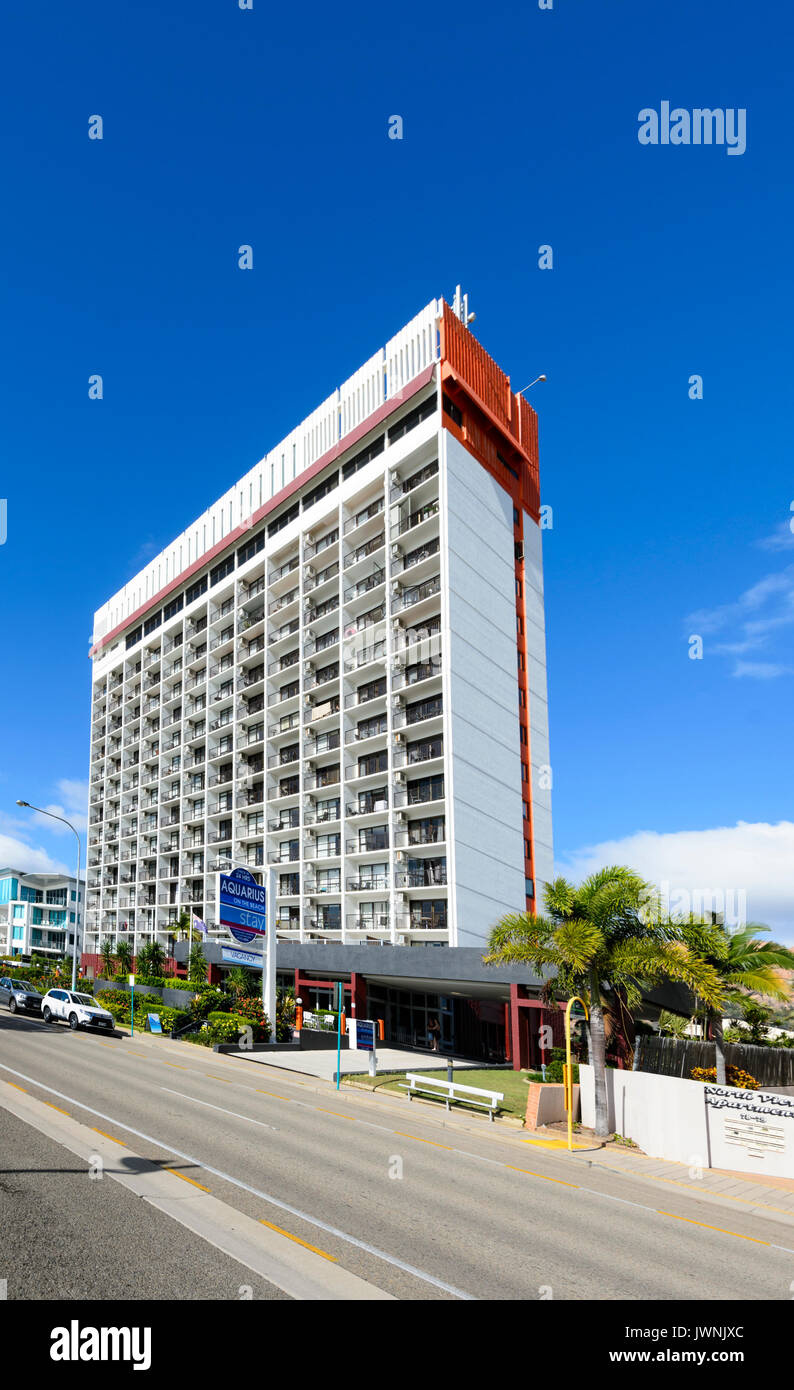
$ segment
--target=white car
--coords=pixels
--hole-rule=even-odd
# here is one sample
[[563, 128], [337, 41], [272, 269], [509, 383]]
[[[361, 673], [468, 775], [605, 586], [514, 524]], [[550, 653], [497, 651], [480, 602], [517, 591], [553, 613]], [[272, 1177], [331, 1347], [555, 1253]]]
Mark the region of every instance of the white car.
[[114, 1017], [106, 1010], [97, 1005], [92, 996], [63, 989], [50, 989], [42, 1000], [42, 1016], [46, 1024], [64, 1018], [73, 1030], [84, 1026], [114, 1029]]

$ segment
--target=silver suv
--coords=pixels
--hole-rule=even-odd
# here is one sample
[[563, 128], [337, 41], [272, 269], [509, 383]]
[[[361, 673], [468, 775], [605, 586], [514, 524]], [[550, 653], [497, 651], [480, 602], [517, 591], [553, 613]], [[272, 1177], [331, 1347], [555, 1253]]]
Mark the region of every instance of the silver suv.
[[7, 1004], [12, 1013], [21, 1010], [38, 1013], [41, 1011], [42, 996], [31, 984], [24, 980], [12, 977], [2, 977], [0, 981], [0, 1003]]

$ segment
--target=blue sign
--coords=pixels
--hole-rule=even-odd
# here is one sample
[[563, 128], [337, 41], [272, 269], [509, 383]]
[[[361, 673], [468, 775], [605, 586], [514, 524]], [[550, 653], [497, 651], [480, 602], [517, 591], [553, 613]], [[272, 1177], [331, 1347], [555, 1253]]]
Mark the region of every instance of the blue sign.
[[235, 940], [243, 944], [249, 944], [257, 938], [266, 935], [266, 888], [258, 883], [250, 872], [242, 867], [227, 873], [219, 873], [218, 904], [220, 925], [225, 926]]
[[150, 1033], [162, 1034], [162, 1025], [159, 1015], [152, 1013], [147, 1014]]
[[222, 946], [222, 963], [250, 966], [260, 969], [262, 968], [263, 960], [262, 954], [250, 951], [239, 950], [226, 946]]
[[375, 1022], [371, 1020], [356, 1020], [356, 1050], [365, 1050], [370, 1052], [375, 1050]]

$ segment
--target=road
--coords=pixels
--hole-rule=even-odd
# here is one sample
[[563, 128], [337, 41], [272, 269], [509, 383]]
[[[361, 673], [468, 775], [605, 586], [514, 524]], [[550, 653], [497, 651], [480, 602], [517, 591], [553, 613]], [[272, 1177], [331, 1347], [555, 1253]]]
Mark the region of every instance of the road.
[[[794, 1228], [765, 1215], [721, 1209], [677, 1188], [658, 1193], [640, 1179], [587, 1167], [587, 1157], [532, 1150], [517, 1130], [446, 1116], [440, 1109], [344, 1088], [338, 1095], [328, 1084], [181, 1045], [78, 1033], [0, 1012], [0, 1116], [2, 1196], [30, 1203], [42, 1193], [100, 1253], [126, 1222], [130, 1202], [142, 1208], [135, 1219], [146, 1251], [165, 1228], [168, 1261], [137, 1260], [134, 1286], [140, 1298], [160, 1297], [164, 1284], [175, 1297], [237, 1297], [240, 1284], [255, 1286], [254, 1297], [319, 1297], [350, 1298], [445, 1299], [790, 1300], [794, 1266]], [[125, 1247], [119, 1242], [117, 1264], [104, 1256], [81, 1273], [78, 1296], [131, 1298]], [[31, 1279], [30, 1265], [45, 1265], [45, 1249], [33, 1239], [33, 1257], [17, 1269], [13, 1243], [7, 1246], [8, 1297], [51, 1297]], [[105, 1183], [87, 1180], [88, 1148], [104, 1147], [109, 1167]], [[69, 1254], [58, 1247], [51, 1258], [63, 1270]], [[36, 1130], [26, 1150], [19, 1126]], [[223, 1228], [233, 1226], [241, 1244], [225, 1240]], [[256, 1231], [269, 1243], [256, 1253]]]

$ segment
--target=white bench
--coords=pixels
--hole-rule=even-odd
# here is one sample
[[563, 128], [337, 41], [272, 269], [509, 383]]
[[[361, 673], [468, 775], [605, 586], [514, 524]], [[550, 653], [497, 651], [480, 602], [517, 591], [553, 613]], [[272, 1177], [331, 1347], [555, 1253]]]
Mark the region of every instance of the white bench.
[[492, 1122], [499, 1102], [504, 1099], [504, 1093], [492, 1092], [436, 1077], [430, 1077], [412, 1073], [406, 1073], [406, 1083], [398, 1083], [401, 1087], [408, 1090], [410, 1102], [414, 1093], [422, 1093], [445, 1099], [447, 1111], [451, 1100], [459, 1100], [465, 1103], [487, 1109]]

